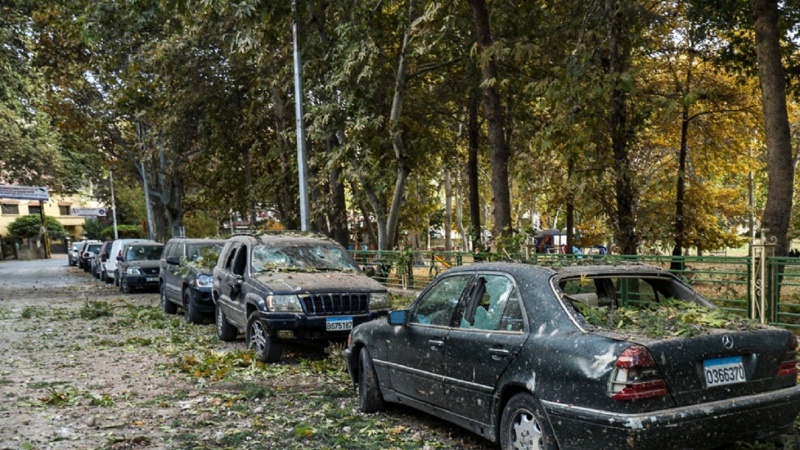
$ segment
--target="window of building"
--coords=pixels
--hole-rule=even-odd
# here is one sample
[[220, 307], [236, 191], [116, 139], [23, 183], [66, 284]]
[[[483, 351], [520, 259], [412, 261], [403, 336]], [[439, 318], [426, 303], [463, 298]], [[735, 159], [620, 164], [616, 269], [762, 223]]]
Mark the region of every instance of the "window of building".
[[28, 214], [31, 215], [40, 215], [41, 213], [41, 206], [37, 205], [36, 206], [30, 205], [28, 207]]
[[19, 206], [16, 204], [4, 204], [0, 205], [1, 208], [0, 213], [3, 215], [19, 215]]
[[62, 216], [69, 216], [70, 214], [70, 205], [59, 205], [59, 214]]

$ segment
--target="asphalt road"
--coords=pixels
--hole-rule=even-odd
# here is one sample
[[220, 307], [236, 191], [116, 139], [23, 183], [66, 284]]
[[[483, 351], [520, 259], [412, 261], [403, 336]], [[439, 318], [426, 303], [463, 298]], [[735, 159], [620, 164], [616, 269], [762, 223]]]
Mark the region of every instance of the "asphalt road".
[[12, 260], [0, 260], [0, 289], [19, 288], [42, 288], [67, 287], [86, 282], [86, 276], [79, 268], [68, 266], [67, 256], [59, 254], [49, 259], [28, 260], [24, 261]]

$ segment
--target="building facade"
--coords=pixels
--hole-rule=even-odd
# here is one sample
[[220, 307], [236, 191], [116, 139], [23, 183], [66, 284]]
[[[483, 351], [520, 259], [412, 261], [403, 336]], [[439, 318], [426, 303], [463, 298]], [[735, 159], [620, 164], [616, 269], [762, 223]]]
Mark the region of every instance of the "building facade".
[[72, 241], [78, 240], [82, 238], [84, 224], [86, 217], [72, 214], [74, 209], [91, 208], [97, 208], [96, 202], [92, 201], [88, 202], [83, 200], [80, 195], [61, 196], [57, 195], [50, 195], [49, 201], [45, 202], [22, 200], [0, 198], [0, 236], [8, 236], [8, 225], [20, 217], [26, 215], [39, 215], [43, 205], [45, 216], [54, 218], [63, 225]]

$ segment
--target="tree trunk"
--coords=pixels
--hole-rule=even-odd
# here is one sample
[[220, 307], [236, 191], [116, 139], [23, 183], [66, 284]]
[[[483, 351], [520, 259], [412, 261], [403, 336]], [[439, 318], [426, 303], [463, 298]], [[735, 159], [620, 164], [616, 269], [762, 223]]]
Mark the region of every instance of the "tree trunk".
[[341, 169], [337, 166], [331, 169], [330, 176], [330, 184], [332, 207], [331, 220], [331, 224], [333, 239], [346, 248], [349, 248], [350, 242], [350, 234], [348, 230], [346, 198], [344, 185], [341, 180]]
[[755, 21], [756, 45], [760, 83], [761, 85], [767, 149], [768, 192], [766, 205], [762, 218], [762, 226], [766, 235], [776, 240], [776, 256], [784, 256], [788, 254], [790, 243], [787, 237], [791, 213], [794, 175], [790, 131], [786, 104], [785, 83], [785, 75], [781, 60], [778, 5], [776, 0], [752, 0], [752, 10]]
[[[681, 257], [685, 239], [684, 206], [685, 200], [685, 187], [686, 165], [688, 150], [689, 107], [688, 103], [684, 101], [681, 118], [681, 131], [679, 157], [679, 164], [677, 180], [675, 225], [675, 240], [672, 255], [676, 257]], [[675, 271], [682, 271], [684, 268], [683, 259], [676, 258], [671, 261], [670, 270]], [[691, 66], [690, 66], [685, 94], [688, 94], [691, 78]]]
[[472, 243], [472, 250], [476, 252], [480, 251], [482, 230], [481, 225], [481, 207], [479, 191], [478, 157], [479, 145], [479, 133], [480, 131], [478, 119], [479, 97], [479, 91], [477, 82], [470, 91], [468, 118], [468, 155], [467, 172], [469, 189], [469, 193], [470, 235]]
[[405, 192], [405, 185], [410, 172], [402, 136], [401, 124], [400, 122], [407, 81], [408, 63], [407, 57], [411, 37], [412, 25], [415, 19], [416, 0], [409, 0], [408, 7], [408, 22], [405, 29], [397, 67], [393, 100], [389, 118], [389, 128], [397, 165], [397, 176], [391, 204], [383, 235], [380, 219], [379, 220], [379, 249], [390, 249], [396, 244], [400, 209]]
[[621, 253], [633, 255], [637, 253], [638, 242], [636, 236], [634, 209], [634, 192], [629, 147], [631, 139], [630, 119], [627, 107], [629, 102], [629, 94], [623, 86], [622, 76], [628, 68], [630, 56], [629, 44], [624, 43], [623, 28], [625, 19], [617, 0], [607, 0], [607, 10], [610, 16], [609, 25], [609, 69], [613, 85], [611, 91], [611, 108], [609, 120], [612, 151], [615, 175], [616, 225], [615, 236]]
[[[490, 151], [490, 162], [492, 170], [491, 185], [493, 193], [494, 219], [493, 234], [495, 239], [511, 234], [511, 216], [508, 166], [510, 155], [510, 150], [506, 141], [504, 113], [500, 93], [497, 87], [499, 83], [496, 61], [492, 58], [484, 62], [481, 67], [483, 86], [483, 103], [488, 125], [488, 140]], [[477, 45], [480, 54], [490, 48], [493, 42], [490, 29], [489, 14], [484, 0], [469, 0], [475, 28]]]

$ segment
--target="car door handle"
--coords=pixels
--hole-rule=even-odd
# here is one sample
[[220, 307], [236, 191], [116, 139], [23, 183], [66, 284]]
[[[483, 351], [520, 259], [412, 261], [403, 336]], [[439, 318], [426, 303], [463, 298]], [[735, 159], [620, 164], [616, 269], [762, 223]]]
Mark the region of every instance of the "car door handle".
[[498, 358], [496, 359], [508, 357], [510, 355], [509, 351], [503, 348], [499, 348], [495, 347], [496, 348], [491, 348], [488, 350], [490, 354], [492, 354], [494, 358]]
[[438, 340], [432, 339], [428, 341], [428, 342], [431, 347], [432, 350], [436, 350], [440, 347], [444, 347], [444, 341], [442, 340]]

